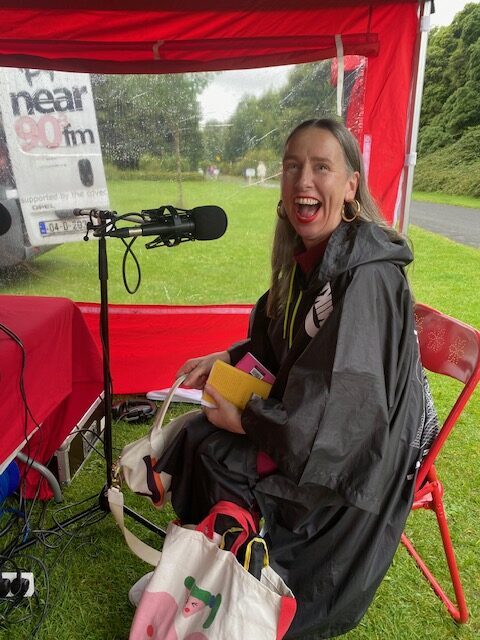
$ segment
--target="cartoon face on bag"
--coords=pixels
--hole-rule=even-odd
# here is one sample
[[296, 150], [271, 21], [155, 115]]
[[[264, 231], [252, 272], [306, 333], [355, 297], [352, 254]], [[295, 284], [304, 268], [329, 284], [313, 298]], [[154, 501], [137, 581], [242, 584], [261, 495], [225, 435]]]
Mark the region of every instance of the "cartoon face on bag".
[[[144, 591], [139, 609], [137, 610], [138, 620], [135, 620], [136, 634], [129, 637], [144, 640], [202, 640], [209, 640], [201, 631], [192, 630], [189, 634], [188, 630], [200, 627], [207, 630], [212, 624], [218, 611], [221, 601], [221, 594], [213, 595], [208, 591], [199, 587], [192, 576], [187, 576], [183, 582], [187, 590], [182, 608], [168, 592], [154, 592]], [[206, 608], [209, 614], [199, 616], [198, 621], [190, 621], [187, 629], [182, 629], [182, 617], [185, 621], [196, 614], [201, 614]], [[147, 613], [154, 611], [153, 617]], [[145, 611], [146, 618], [143, 617], [142, 611]], [[140, 636], [136, 635], [140, 630]]]
[[[130, 637], [136, 640], [208, 640], [207, 636], [200, 631], [184, 632], [177, 627], [179, 621], [177, 617], [179, 613], [179, 608], [174, 598], [169, 594], [165, 592], [145, 592], [142, 600], [146, 609], [147, 616], [142, 620], [142, 616], [135, 624], [135, 630], [132, 629]], [[153, 616], [150, 614], [154, 612]]]
[[182, 613], [185, 618], [189, 617], [201, 612], [207, 607], [211, 610], [202, 626], [205, 629], [209, 628], [214, 620], [221, 602], [221, 593], [215, 596], [208, 591], [197, 586], [195, 579], [191, 576], [187, 576], [184, 582], [184, 584], [188, 591], [187, 598]]
[[206, 605], [205, 603], [189, 594], [185, 605], [183, 609], [182, 613], [184, 617], [189, 617], [195, 614], [200, 612]]

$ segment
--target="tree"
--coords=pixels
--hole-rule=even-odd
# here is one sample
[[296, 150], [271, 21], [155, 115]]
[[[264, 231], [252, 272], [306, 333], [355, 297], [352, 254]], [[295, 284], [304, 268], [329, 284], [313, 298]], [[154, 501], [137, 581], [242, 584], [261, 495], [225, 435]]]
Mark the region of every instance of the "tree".
[[122, 168], [136, 168], [141, 155], [147, 153], [160, 157], [174, 157], [180, 172], [180, 157], [187, 158], [190, 168], [196, 168], [202, 153], [201, 136], [199, 128], [200, 116], [200, 107], [198, 97], [208, 81], [206, 74], [166, 74], [164, 75], [127, 75], [93, 76], [92, 83], [102, 146], [107, 158]]
[[467, 128], [475, 125], [480, 124], [479, 103], [479, 88], [478, 84], [468, 80], [464, 85], [458, 88], [447, 100], [442, 110], [445, 114], [446, 129], [452, 133], [455, 138], [459, 138]]
[[284, 111], [283, 125], [284, 137], [298, 124], [306, 119], [325, 117], [335, 113], [336, 91], [331, 82], [331, 60], [320, 61], [320, 62], [301, 65], [296, 66], [290, 73], [286, 87], [280, 93], [280, 103]]
[[183, 205], [182, 173], [181, 162], [182, 154], [189, 158], [190, 169], [196, 169], [202, 155], [201, 135], [199, 130], [200, 116], [200, 107], [197, 97], [208, 81], [206, 77], [195, 74], [171, 74], [155, 77], [161, 79], [163, 92], [158, 100], [159, 116], [158, 124], [162, 127], [162, 132], [165, 138], [170, 145], [170, 152], [175, 156], [177, 181], [179, 192], [178, 196], [179, 204]]
[[427, 59], [423, 91], [421, 119], [421, 127], [429, 125], [431, 121], [440, 111], [441, 106], [452, 92], [450, 80], [446, 72], [446, 68], [447, 62], [454, 51], [457, 44], [453, 36], [446, 27], [444, 28], [434, 29], [431, 34], [427, 52]]
[[267, 92], [259, 98], [248, 96], [241, 101], [230, 121], [231, 126], [226, 136], [225, 145], [225, 156], [228, 161], [235, 162], [247, 155], [251, 158], [262, 153], [268, 157], [273, 154], [280, 158], [285, 137], [293, 127], [303, 120], [326, 115], [334, 112], [336, 93], [330, 81], [331, 61], [298, 65], [291, 71], [286, 86], [280, 90]]
[[257, 147], [268, 136], [269, 130], [272, 125], [272, 114], [265, 111], [262, 105], [262, 101], [253, 96], [247, 96], [241, 100], [235, 112], [230, 120], [230, 127], [226, 134], [224, 155], [226, 160], [230, 162], [234, 162], [242, 158], [252, 149]]
[[467, 128], [480, 125], [480, 111], [478, 107], [478, 97], [480, 93], [480, 4], [469, 3], [456, 15], [451, 26], [433, 29], [428, 48], [422, 106], [419, 149], [428, 149], [427, 141], [433, 142], [435, 148], [447, 144], [460, 137]]
[[231, 126], [227, 123], [223, 123], [216, 120], [210, 120], [205, 123], [203, 134], [204, 164], [210, 164], [220, 162], [224, 159], [225, 140], [229, 126]]

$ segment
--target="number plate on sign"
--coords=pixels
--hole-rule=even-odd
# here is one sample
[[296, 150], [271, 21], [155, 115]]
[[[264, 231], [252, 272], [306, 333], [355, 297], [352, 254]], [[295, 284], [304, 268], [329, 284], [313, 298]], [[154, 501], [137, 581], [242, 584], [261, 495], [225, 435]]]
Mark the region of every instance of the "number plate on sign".
[[59, 235], [63, 234], [85, 232], [87, 228], [87, 221], [82, 219], [66, 219], [62, 220], [41, 221], [38, 223], [40, 232], [42, 236], [46, 236]]

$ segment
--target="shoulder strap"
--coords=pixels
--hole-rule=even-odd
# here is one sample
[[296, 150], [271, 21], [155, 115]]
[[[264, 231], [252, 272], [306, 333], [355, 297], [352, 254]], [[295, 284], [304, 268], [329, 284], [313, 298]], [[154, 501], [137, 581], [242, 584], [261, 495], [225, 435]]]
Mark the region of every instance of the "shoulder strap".
[[124, 496], [118, 488], [110, 487], [108, 490], [108, 499], [111, 512], [117, 524], [121, 530], [128, 545], [133, 553], [146, 562], [153, 566], [157, 565], [161, 556], [161, 552], [145, 543], [141, 540], [125, 527], [124, 520]]

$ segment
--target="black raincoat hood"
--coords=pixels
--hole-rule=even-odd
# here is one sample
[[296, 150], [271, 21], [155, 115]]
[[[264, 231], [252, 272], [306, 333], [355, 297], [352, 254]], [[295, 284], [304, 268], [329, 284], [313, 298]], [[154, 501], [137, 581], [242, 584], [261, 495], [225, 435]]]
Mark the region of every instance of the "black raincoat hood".
[[332, 281], [340, 275], [359, 266], [379, 262], [387, 262], [392, 263], [402, 268], [407, 266], [414, 259], [405, 239], [400, 236], [396, 238], [391, 237], [386, 229], [382, 228], [375, 224], [361, 220], [353, 223], [342, 222], [333, 233], [327, 245], [323, 259], [320, 264], [313, 272], [308, 282], [307, 290], [316, 289], [328, 281]]

